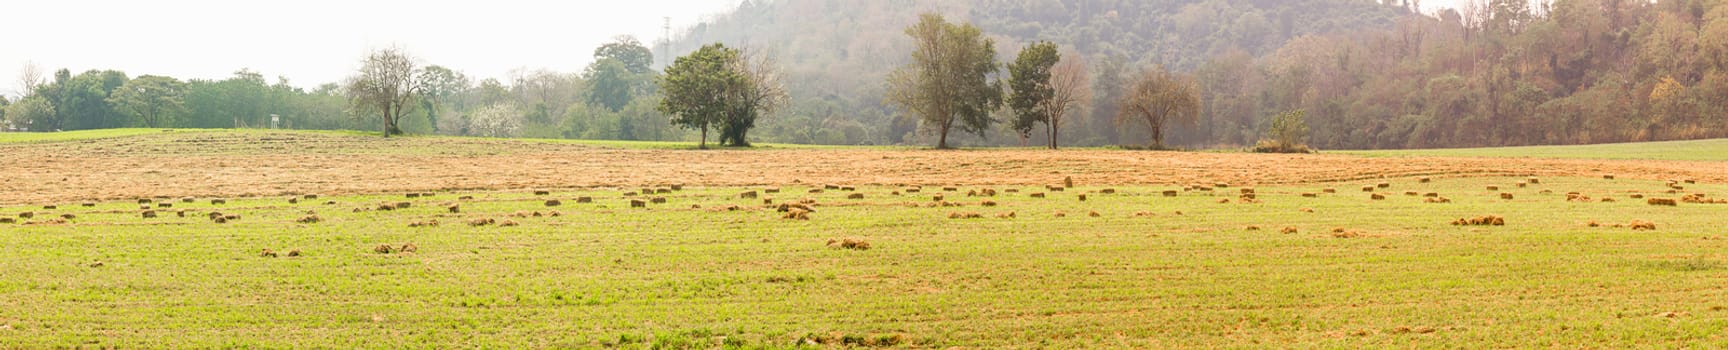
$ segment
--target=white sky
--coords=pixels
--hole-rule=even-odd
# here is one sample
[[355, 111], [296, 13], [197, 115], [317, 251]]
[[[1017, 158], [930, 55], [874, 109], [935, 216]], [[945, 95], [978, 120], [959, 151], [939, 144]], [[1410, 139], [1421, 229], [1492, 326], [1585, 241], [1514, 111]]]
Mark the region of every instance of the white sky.
[[[437, 64], [465, 72], [477, 80], [488, 77], [508, 81], [509, 71], [520, 68], [578, 72], [590, 62], [593, 49], [619, 35], [633, 35], [653, 49], [653, 42], [662, 37], [663, 17], [671, 17], [674, 30], [699, 22], [705, 16], [734, 8], [740, 0], [594, 0], [580, 1], [488, 0], [484, 1], [326, 0], [251, 1], [247, 0], [19, 0], [0, 7], [0, 94], [16, 96], [20, 93], [19, 73], [26, 62], [33, 62], [47, 74], [64, 67], [76, 73], [92, 69], [118, 69], [134, 77], [147, 74], [184, 78], [221, 79], [244, 67], [260, 72], [274, 84], [276, 76], [287, 76], [293, 85], [309, 88], [323, 83], [337, 82], [357, 68], [359, 59], [370, 49], [398, 45], [428, 64]], [[1465, 0], [1423, 0], [1425, 9], [1454, 6]]]
[[26, 62], [33, 62], [48, 75], [62, 67], [77, 73], [92, 69], [118, 69], [134, 77], [147, 74], [220, 80], [245, 67], [261, 73], [273, 84], [277, 76], [287, 76], [293, 85], [308, 88], [342, 79], [358, 67], [359, 60], [369, 49], [400, 46], [426, 63], [446, 66], [477, 78], [507, 78], [510, 70], [521, 68], [578, 72], [590, 62], [593, 50], [618, 35], [633, 35], [651, 48], [663, 35], [664, 17], [670, 17], [674, 30], [695, 24], [705, 16], [734, 8], [739, 0], [489, 0], [484, 1], [324, 0], [17, 0], [0, 5], [0, 94], [16, 96], [20, 91], [19, 74]]

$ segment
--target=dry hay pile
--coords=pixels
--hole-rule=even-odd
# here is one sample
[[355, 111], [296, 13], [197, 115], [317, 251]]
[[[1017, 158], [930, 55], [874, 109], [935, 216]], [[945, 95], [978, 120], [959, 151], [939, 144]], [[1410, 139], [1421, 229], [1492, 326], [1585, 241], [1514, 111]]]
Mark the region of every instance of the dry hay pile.
[[1504, 226], [1505, 222], [1503, 217], [1492, 215], [1486, 215], [1473, 218], [1461, 218], [1454, 221], [1451, 224], [1455, 226]]
[[1728, 204], [1728, 200], [1718, 199], [1712, 199], [1706, 198], [1706, 194], [1698, 193], [1696, 194], [1690, 194], [1681, 198], [1681, 202], [1693, 204]]
[[1677, 206], [1678, 202], [1674, 199], [1668, 198], [1647, 198], [1647, 204], [1657, 206]]
[[984, 218], [982, 214], [974, 212], [951, 212], [948, 216], [948, 218], [953, 219], [977, 219]]
[[856, 250], [868, 250], [872, 247], [870, 243], [862, 239], [848, 238], [843, 239], [829, 239], [827, 243], [828, 247], [837, 249]]

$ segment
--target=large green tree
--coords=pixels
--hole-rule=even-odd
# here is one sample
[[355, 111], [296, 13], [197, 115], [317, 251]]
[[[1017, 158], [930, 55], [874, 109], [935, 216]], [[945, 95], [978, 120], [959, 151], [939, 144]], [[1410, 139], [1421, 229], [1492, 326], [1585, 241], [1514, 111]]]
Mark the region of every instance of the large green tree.
[[421, 94], [421, 108], [426, 114], [429, 123], [434, 131], [438, 131], [439, 122], [438, 118], [444, 104], [451, 102], [460, 94], [467, 92], [471, 85], [470, 79], [461, 73], [439, 65], [430, 65], [421, 70], [416, 77], [416, 83]]
[[994, 41], [985, 37], [980, 29], [970, 24], [956, 24], [947, 22], [940, 14], [925, 13], [919, 22], [906, 30], [906, 34], [914, 39], [916, 49], [912, 54], [912, 62], [888, 75], [888, 101], [921, 118], [923, 127], [935, 131], [938, 136], [937, 149], [949, 149], [948, 138], [951, 131], [956, 128], [982, 136], [995, 120], [990, 115], [1002, 105], [1002, 83], [991, 78], [999, 70], [995, 60]]
[[1028, 45], [1020, 52], [1015, 60], [1007, 65], [1009, 76], [1008, 84], [1010, 92], [1007, 102], [1014, 115], [1010, 122], [1010, 127], [1024, 139], [1029, 137], [1036, 124], [1049, 122], [1050, 118], [1048, 110], [1042, 106], [1054, 97], [1055, 89], [1050, 83], [1051, 69], [1061, 58], [1055, 44], [1047, 41], [1039, 41]]
[[730, 68], [738, 57], [738, 51], [716, 43], [707, 45], [693, 53], [676, 59], [660, 78], [660, 86], [663, 96], [657, 110], [670, 115], [672, 123], [688, 129], [700, 130], [699, 148], [705, 148], [709, 129], [723, 122], [728, 108], [726, 104], [727, 91], [743, 83], [745, 77]]
[[420, 97], [420, 87], [415, 82], [415, 75], [419, 70], [413, 58], [399, 49], [391, 48], [374, 51], [365, 58], [362, 66], [357, 75], [349, 78], [345, 89], [354, 113], [358, 116], [378, 116], [382, 122], [382, 133], [384, 137], [401, 134], [400, 121], [414, 108], [416, 100]]
[[638, 74], [648, 74], [653, 72], [652, 66], [654, 59], [652, 51], [640, 43], [635, 37], [629, 36], [615, 37], [614, 42], [603, 45], [595, 50], [594, 55], [595, 61], [610, 59], [618, 61], [630, 72]]
[[145, 127], [153, 128], [171, 125], [173, 118], [185, 110], [184, 98], [186, 90], [186, 84], [174, 78], [161, 76], [145, 75], [129, 81], [113, 92], [107, 100], [118, 109], [130, 113]]

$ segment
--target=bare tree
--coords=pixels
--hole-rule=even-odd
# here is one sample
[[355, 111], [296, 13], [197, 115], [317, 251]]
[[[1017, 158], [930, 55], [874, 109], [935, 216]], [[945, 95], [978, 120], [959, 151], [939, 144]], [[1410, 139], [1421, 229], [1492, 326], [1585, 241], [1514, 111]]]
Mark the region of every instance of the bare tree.
[[1137, 120], [1146, 122], [1151, 135], [1151, 147], [1155, 149], [1165, 148], [1162, 143], [1163, 129], [1171, 123], [1180, 123], [1186, 125], [1193, 125], [1197, 123], [1200, 106], [1196, 83], [1192, 78], [1171, 73], [1160, 66], [1143, 72], [1126, 93], [1120, 103], [1121, 107], [1117, 116], [1117, 124], [1125, 124]]
[[739, 51], [737, 59], [731, 62], [731, 70], [744, 78], [741, 85], [727, 92], [731, 95], [721, 131], [721, 143], [735, 146], [748, 146], [747, 131], [754, 127], [757, 118], [770, 116], [784, 108], [790, 101], [773, 55], [760, 49], [751, 49], [747, 48]]
[[44, 82], [44, 78], [42, 70], [33, 62], [26, 62], [20, 72], [20, 88], [23, 90], [18, 92], [20, 96], [28, 96], [34, 94], [36, 89]]
[[1082, 55], [1071, 52], [1055, 66], [1051, 68], [1050, 84], [1054, 91], [1052, 97], [1043, 107], [1047, 109], [1050, 149], [1057, 149], [1059, 130], [1065, 125], [1064, 117], [1068, 112], [1077, 110], [1084, 106], [1084, 102], [1093, 99], [1087, 66]]
[[408, 115], [418, 100], [420, 87], [414, 79], [418, 70], [413, 58], [397, 48], [375, 50], [363, 61], [363, 65], [357, 76], [349, 78], [345, 89], [354, 113], [360, 116], [371, 114], [379, 115], [383, 122], [383, 137], [402, 134], [399, 122], [403, 116]]

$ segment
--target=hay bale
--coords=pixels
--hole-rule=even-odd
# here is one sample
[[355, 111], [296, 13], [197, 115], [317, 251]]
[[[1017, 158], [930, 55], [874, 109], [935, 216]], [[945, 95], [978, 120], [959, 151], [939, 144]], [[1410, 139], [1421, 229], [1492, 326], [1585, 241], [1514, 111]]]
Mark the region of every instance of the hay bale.
[[83, 207], [93, 207], [97, 204], [95, 202], [87, 201], [81, 203], [82, 208]]
[[1047, 190], [1051, 192], [1061, 192], [1065, 191], [1065, 187], [1055, 186], [1046, 186]]
[[1017, 217], [1017, 213], [1013, 211], [1008, 211], [1010, 212], [1000, 213], [996, 215], [997, 218], [1008, 219], [1016, 218]]
[[818, 188], [814, 188], [809, 190], [808, 189], [807, 193], [814, 194], [819, 194], [824, 192], [826, 190]]
[[1428, 177], [1421, 177], [1419, 178], [1418, 179], [1419, 183], [1430, 183], [1431, 181], [1432, 180]]
[[654, 189], [654, 194], [668, 194], [672, 193], [672, 190], [667, 188], [658, 188]]
[[1101, 217], [1101, 214], [1095, 211], [1089, 211], [1088, 216], [1091, 217]]
[[396, 209], [395, 204], [386, 203], [382, 203], [375, 207], [375, 210], [384, 211], [392, 211]]
[[1414, 191], [1406, 191], [1404, 194], [1407, 196], [1417, 196], [1421, 193]]
[[1065, 218], [1067, 214], [1066, 213], [1061, 211], [1058, 211], [1053, 214], [1053, 217], [1058, 218]]
[[1222, 198], [1224, 199], [1219, 199], [1215, 202], [1217, 203], [1220, 204], [1227, 204], [1231, 202], [1231, 200], [1226, 198]]
[[211, 199], [210, 202], [211, 205], [224, 205], [227, 203], [225, 199]]
[[474, 227], [490, 225], [496, 223], [496, 220], [489, 218], [477, 218], [477, 219], [468, 220], [467, 224]]
[[263, 248], [260, 253], [260, 257], [269, 258], [274, 258], [278, 257], [278, 254], [272, 250], [268, 248]]
[[186, 216], [186, 210], [182, 209], [180, 210], [176, 210], [175, 212], [177, 217], [182, 217], [182, 218]]
[[871, 249], [871, 244], [864, 240], [848, 238], [838, 243], [839, 248], [851, 250], [867, 250]]
[[852, 193], [847, 196], [847, 199], [858, 200], [865, 199], [865, 195], [862, 193]]
[[449, 213], [460, 213], [462, 209], [460, 205], [458, 204], [453, 204], [446, 207], [446, 208]]
[[1423, 197], [1434, 198], [1440, 197], [1439, 196], [1439, 194], [1435, 192], [1431, 192], [1423, 194]]
[[137, 200], [138, 205], [139, 204], [150, 204], [154, 201], [148, 198], [141, 198]]
[[316, 215], [309, 215], [302, 217], [295, 222], [305, 224], [311, 224], [320, 222], [321, 218]]
[[1609, 175], [1603, 175], [1603, 178], [1607, 180], [1613, 180], [1615, 179], [1615, 175], [1607, 174]]
[[1537, 177], [1530, 177], [1528, 178], [1527, 178], [1526, 182], [1530, 184], [1540, 184], [1541, 180]]
[[1636, 231], [1639, 230], [1656, 230], [1656, 223], [1639, 220], [1633, 220], [1630, 225], [1631, 229]]
[[954, 192], [958, 190], [956, 187], [943, 187], [943, 191], [946, 192]]
[[396, 209], [407, 209], [411, 207], [413, 203], [407, 202], [399, 202], [395, 204]]
[[982, 214], [977, 213], [973, 212], [951, 212], [948, 217], [951, 219], [974, 219], [983, 218]]
[[500, 227], [514, 227], [519, 225], [518, 223], [512, 220], [504, 220], [496, 224]]
[[302, 196], [304, 199], [313, 200], [318, 199], [320, 195], [314, 194], [306, 194]]
[[1326, 188], [1322, 190], [1323, 193], [1332, 194], [1336, 193], [1337, 191], [1336, 189], [1332, 188]]
[[1515, 186], [1519, 188], [1525, 188], [1529, 185], [1525, 182], [1518, 182], [1514, 184], [1516, 185]]
[[1118, 191], [1112, 188], [1106, 188], [1104, 189], [1099, 190], [1099, 193], [1104, 194], [1114, 194]]
[[1294, 234], [1299, 233], [1299, 229], [1295, 227], [1291, 226], [1290, 227], [1286, 227], [1279, 231], [1283, 234]]
[[146, 210], [141, 213], [142, 218], [148, 219], [157, 217], [157, 212], [152, 210]]
[[841, 186], [830, 184], [824, 184], [822, 189], [831, 190], [839, 190]]
[[633, 208], [644, 208], [647, 206], [647, 202], [642, 200], [630, 200], [630, 207]]
[[1302, 197], [1311, 198], [1318, 198], [1320, 194], [1316, 193], [1302, 193], [1301, 195]]
[[58, 206], [54, 205], [44, 205], [43, 208], [45, 210], [56, 210]]
[[1213, 187], [1220, 188], [1227, 188], [1231, 185], [1229, 184], [1220, 182], [1213, 185]]
[[1374, 200], [1384, 200], [1387, 198], [1383, 195], [1379, 194], [1371, 194], [1371, 199]]
[[669, 188], [674, 191], [682, 191], [684, 186], [683, 184], [672, 184], [668, 186], [670, 187]]
[[1179, 195], [1179, 192], [1174, 190], [1167, 190], [1162, 192], [1163, 197], [1175, 197]]
[[1255, 194], [1256, 192], [1254, 188], [1249, 187], [1245, 187], [1239, 189], [1240, 194], [1245, 194], [1243, 195], [1251, 194]]
[[1074, 182], [1072, 176], [1068, 176], [1064, 178], [1063, 182], [1063, 186], [1067, 188], [1073, 188], [1074, 186]]
[[1087, 195], [1085, 194], [1079, 194], [1077, 197], [1079, 201], [1083, 202], [1087, 200]]
[[22, 212], [17, 215], [20, 218], [25, 219], [29, 219], [34, 217], [35, 213], [26, 211], [27, 212]]
[[408, 193], [404, 196], [407, 198], [414, 199], [414, 198], [418, 198], [420, 197], [420, 193]]
[[1364, 186], [1361, 188], [1362, 192], [1374, 192], [1376, 188], [1377, 187], [1371, 186]]
[[1437, 204], [1448, 203], [1452, 202], [1448, 198], [1442, 197], [1429, 197], [1424, 199], [1425, 203], [1433, 203]]
[[552, 200], [548, 200], [543, 203], [545, 207], [555, 207], [563, 205], [561, 204], [563, 203], [559, 200], [553, 199]]
[[905, 193], [909, 193], [907, 194], [914, 193], [919, 193], [921, 192], [921, 188], [915, 187], [910, 187], [912, 188], [908, 188], [901, 190]]
[[77, 216], [75, 214], [68, 213], [60, 215], [60, 218], [67, 220], [71, 220], [76, 219]]
[[1376, 187], [1384, 189], [1384, 188], [1388, 188], [1392, 185], [1391, 184], [1387, 182], [1381, 182], [1376, 185]]
[[302, 256], [302, 252], [298, 249], [294, 249], [289, 251], [286, 255], [288, 257], [298, 257]]
[[549, 195], [551, 191], [545, 190], [537, 190], [532, 192], [535, 195]]
[[945, 200], [945, 196], [941, 195], [934, 195], [936, 196], [932, 196], [932, 201], [937, 202], [942, 202]]
[[380, 254], [389, 254], [393, 252], [396, 248], [388, 244], [381, 244], [374, 247], [373, 252]]
[[805, 210], [796, 208], [790, 208], [782, 217], [782, 219], [789, 220], [809, 220], [808, 213], [810, 212]]
[[1298, 210], [1305, 213], [1315, 213], [1315, 210], [1311, 208], [1302, 208]]
[[650, 199], [650, 202], [656, 204], [663, 204], [668, 202], [667, 198], [663, 197], [655, 197]]
[[1601, 225], [1601, 224], [1594, 220], [1591, 220], [1586, 223], [1587, 228], [1588, 227], [1594, 228], [1602, 226]]
[[[290, 204], [297, 204], [299, 201], [299, 197], [289, 197], [287, 201]], [[165, 204], [167, 203], [162, 203]]]
[[1500, 198], [1504, 200], [1513, 200], [1514, 198], [1514, 194], [1510, 193], [1500, 193]]
[[412, 228], [427, 227], [435, 227], [439, 226], [439, 220], [429, 220], [431, 221], [419, 222], [414, 222], [407, 225]]
[[841, 191], [856, 191], [856, 188], [852, 186], [842, 186], [838, 189]]
[[196, 201], [194, 197], [183, 197], [179, 200], [183, 203], [193, 203]]
[[1046, 194], [1041, 192], [1038, 192], [1029, 194], [1030, 199], [1031, 198], [1046, 198]]
[[1487, 191], [1499, 191], [1500, 189], [1500, 187], [1499, 186], [1489, 185], [1490, 186], [1486, 186]]
[[458, 200], [465, 201], [473, 200], [475, 198], [472, 196], [467, 195], [463, 196], [459, 196]]
[[1649, 205], [1662, 206], [1677, 206], [1678, 202], [1676, 200], [1667, 198], [1650, 198], [1646, 201]]

